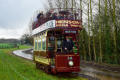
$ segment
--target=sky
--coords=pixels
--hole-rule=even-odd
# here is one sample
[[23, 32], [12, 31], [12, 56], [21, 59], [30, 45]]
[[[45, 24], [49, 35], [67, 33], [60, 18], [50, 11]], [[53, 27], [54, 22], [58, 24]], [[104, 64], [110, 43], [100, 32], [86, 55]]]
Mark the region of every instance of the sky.
[[44, 10], [45, 4], [46, 4], [46, 0], [0, 0], [0, 38], [13, 38], [20, 39], [21, 35], [25, 33], [26, 32], [29, 25], [29, 23], [31, 19], [37, 10]]

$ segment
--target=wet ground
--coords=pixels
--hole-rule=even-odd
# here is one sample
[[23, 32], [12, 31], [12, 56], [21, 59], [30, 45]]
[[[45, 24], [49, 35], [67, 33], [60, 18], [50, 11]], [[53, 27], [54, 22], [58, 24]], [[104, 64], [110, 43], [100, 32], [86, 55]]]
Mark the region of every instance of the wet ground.
[[104, 80], [120, 80], [120, 74], [118, 73], [109, 72], [105, 71], [99, 70], [98, 69], [86, 66], [82, 66], [81, 68], [81, 72], [79, 73], [83, 74], [88, 75], [97, 79]]
[[[26, 49], [24, 50], [19, 50], [13, 51], [13, 54], [27, 59], [32, 60], [33, 60], [33, 56], [32, 52], [34, 52], [30, 49]], [[32, 53], [30, 54], [28, 54], [28, 53], [29, 50], [29, 53]]]
[[[81, 67], [81, 71], [78, 75], [82, 77], [88, 78], [90, 80], [120, 80], [120, 73], [116, 72], [108, 71], [104, 71], [94, 67], [82, 65]], [[27, 49], [25, 50], [19, 50], [13, 51], [13, 54], [27, 59], [32, 60], [33, 60], [33, 53], [32, 49]]]

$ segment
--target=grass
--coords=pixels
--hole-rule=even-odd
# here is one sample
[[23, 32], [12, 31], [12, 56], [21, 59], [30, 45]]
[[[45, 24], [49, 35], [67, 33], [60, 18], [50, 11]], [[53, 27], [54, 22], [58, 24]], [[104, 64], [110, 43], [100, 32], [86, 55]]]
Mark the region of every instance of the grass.
[[[0, 80], [88, 80], [77, 76], [75, 77], [69, 77], [63, 76], [53, 75], [47, 74], [44, 72], [35, 68], [35, 64], [31, 61], [26, 60], [11, 54], [13, 50], [17, 50], [18, 48], [12, 48], [8, 49], [0, 49]], [[32, 46], [21, 45], [19, 48], [20, 49], [30, 48]]]
[[12, 53], [12, 51], [20, 49], [22, 49], [33, 48], [31, 46], [23, 45], [19, 45], [19, 48], [12, 48], [0, 49], [1, 50], [5, 53]]
[[0, 48], [13, 48], [14, 46], [14, 44], [10, 43], [0, 43]]

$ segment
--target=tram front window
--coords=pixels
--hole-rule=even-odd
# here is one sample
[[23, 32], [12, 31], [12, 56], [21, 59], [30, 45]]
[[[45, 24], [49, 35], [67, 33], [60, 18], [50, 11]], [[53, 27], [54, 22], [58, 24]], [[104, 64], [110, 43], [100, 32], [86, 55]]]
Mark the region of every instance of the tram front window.
[[57, 52], [65, 53], [69, 53], [73, 52], [73, 47], [74, 45], [72, 39], [69, 37], [64, 37], [60, 39], [59, 37], [57, 40]]
[[59, 39], [57, 41], [57, 52], [61, 52], [62, 50], [62, 41], [63, 40]]
[[62, 48], [63, 52], [68, 53], [73, 51], [73, 43], [72, 39], [68, 38], [70, 37], [65, 37], [62, 43]]
[[54, 51], [55, 47], [55, 38], [56, 37], [52, 36], [50, 38], [49, 36], [48, 43], [48, 50], [50, 51]]

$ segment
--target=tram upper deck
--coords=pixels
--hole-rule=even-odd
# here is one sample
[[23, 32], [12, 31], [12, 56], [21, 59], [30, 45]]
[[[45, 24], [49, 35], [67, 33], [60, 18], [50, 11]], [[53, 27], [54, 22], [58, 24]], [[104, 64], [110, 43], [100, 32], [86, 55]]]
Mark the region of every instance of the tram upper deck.
[[35, 21], [33, 22], [32, 27], [32, 35], [34, 35], [38, 33], [48, 29], [51, 28], [72, 28], [70, 27], [74, 28], [72, 27], [77, 28], [81, 28], [82, 26], [82, 13], [81, 15], [82, 11], [79, 9], [51, 9], [51, 10], [43, 14], [43, 12], [39, 13], [37, 16]]

